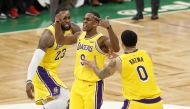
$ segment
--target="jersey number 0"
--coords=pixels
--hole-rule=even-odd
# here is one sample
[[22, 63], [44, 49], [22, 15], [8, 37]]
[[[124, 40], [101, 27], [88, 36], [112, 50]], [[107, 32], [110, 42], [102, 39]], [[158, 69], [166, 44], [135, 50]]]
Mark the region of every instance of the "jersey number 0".
[[141, 65], [136, 68], [139, 76], [142, 81], [146, 81], [148, 79], [148, 75], [146, 70], [144, 66]]

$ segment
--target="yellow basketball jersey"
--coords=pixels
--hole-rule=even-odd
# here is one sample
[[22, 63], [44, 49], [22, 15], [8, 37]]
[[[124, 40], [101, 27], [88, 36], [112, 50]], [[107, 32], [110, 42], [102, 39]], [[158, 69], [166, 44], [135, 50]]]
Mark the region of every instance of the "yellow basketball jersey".
[[[66, 51], [67, 45], [65, 45], [59, 48], [57, 48], [57, 44], [55, 40], [54, 39], [54, 43], [52, 47], [48, 49], [47, 49], [46, 53], [44, 57], [40, 63], [40, 66], [45, 67], [43, 68], [50, 69], [56, 71], [58, 67], [60, 64], [61, 60], [64, 56]], [[48, 27], [48, 31], [49, 29], [52, 33], [54, 37], [55, 36], [55, 32], [54, 25], [53, 27], [52, 25]], [[65, 34], [66, 36], [67, 34], [67, 36], [72, 34], [73, 33], [69, 30], [70, 31], [66, 31]]]
[[129, 100], [133, 100], [148, 99], [154, 98], [160, 96], [161, 92], [159, 88], [156, 83], [155, 76], [154, 77], [153, 63], [151, 59], [147, 53], [143, 50], [138, 50], [132, 53], [119, 55], [121, 56], [120, 57], [122, 65], [122, 71], [121, 75], [122, 79], [122, 91], [125, 98]]
[[[59, 67], [60, 63], [66, 52], [66, 50], [67, 46], [65, 45], [59, 48], [57, 48], [57, 44], [55, 40], [54, 43], [52, 47], [47, 49], [46, 53], [43, 58], [38, 67], [37, 72], [34, 76], [33, 82], [35, 89], [35, 99], [37, 104], [42, 104], [42, 100], [52, 99], [52, 96], [55, 96], [59, 94], [60, 88], [61, 87], [65, 87], [66, 89], [66, 86], [58, 76], [56, 72], [57, 68]], [[50, 30], [54, 37], [55, 35], [55, 29], [52, 25], [47, 28], [49, 30]], [[72, 34], [71, 30], [65, 32], [66, 35], [70, 35]]]
[[100, 33], [99, 33], [90, 38], [85, 38], [86, 34], [86, 32], [82, 32], [80, 36], [79, 37], [77, 45], [76, 59], [75, 68], [74, 74], [77, 79], [93, 82], [99, 81], [100, 80], [97, 76], [93, 70], [85, 66], [84, 66], [83, 62], [84, 58], [86, 60], [94, 60], [94, 56], [96, 56], [97, 64], [97, 65], [99, 69], [103, 69], [105, 58], [106, 56], [99, 50], [98, 50], [99, 48], [97, 44], [97, 40], [102, 36], [104, 36]]

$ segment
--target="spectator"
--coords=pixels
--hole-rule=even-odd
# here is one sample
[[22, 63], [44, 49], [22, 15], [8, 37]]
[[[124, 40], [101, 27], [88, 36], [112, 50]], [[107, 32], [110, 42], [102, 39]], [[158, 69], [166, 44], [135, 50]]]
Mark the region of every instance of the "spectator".
[[[40, 12], [35, 8], [34, 4], [34, 0], [21, 0], [23, 4], [17, 4], [20, 5], [21, 8], [23, 8], [25, 12], [25, 14], [29, 15], [36, 16], [40, 15]], [[22, 7], [22, 6], [23, 6], [24, 7]]]
[[8, 11], [7, 15], [11, 18], [14, 19], [19, 17], [18, 11], [17, 8], [17, 3], [20, 3], [22, 1], [18, 0], [5, 0], [7, 1], [6, 5], [7, 3], [7, 13]]
[[6, 19], [7, 17], [3, 12], [3, 5], [5, 4], [4, 0], [0, 0], [0, 19]]
[[50, 5], [50, 0], [37, 0], [42, 7], [45, 7]]
[[74, 7], [76, 0], [50, 0], [50, 13], [52, 20], [52, 22], [54, 22], [55, 14], [56, 14], [56, 10], [60, 7], [64, 7], [66, 9], [71, 9], [69, 8]]
[[55, 15], [56, 13], [57, 8], [58, 10], [59, 2], [60, 0], [50, 0], [50, 14], [52, 21], [53, 23], [54, 21]]
[[[144, 10], [144, 0], [134, 0], [136, 1], [136, 5], [137, 13], [132, 19], [132, 20], [136, 20], [143, 19], [143, 14], [142, 13]], [[159, 17], [158, 16], [158, 12], [160, 1], [161, 0], [151, 0], [151, 4], [152, 14], [151, 19], [154, 20], [158, 19]]]
[[91, 4], [94, 6], [101, 6], [103, 4], [98, 0], [91, 0]]
[[20, 12], [22, 12], [28, 15], [37, 16], [41, 13], [37, 10], [36, 9], [33, 4], [33, 0], [26, 0], [28, 1], [24, 0], [5, 0], [8, 2], [6, 3], [10, 5], [7, 6], [8, 12], [8, 16], [13, 19], [18, 18], [19, 16], [18, 10]]

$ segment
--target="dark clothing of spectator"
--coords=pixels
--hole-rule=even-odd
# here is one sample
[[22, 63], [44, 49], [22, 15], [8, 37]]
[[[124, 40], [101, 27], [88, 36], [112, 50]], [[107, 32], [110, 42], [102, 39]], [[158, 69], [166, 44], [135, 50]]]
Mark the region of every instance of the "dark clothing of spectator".
[[[144, 10], [144, 0], [135, 0], [137, 12], [136, 16], [133, 17], [132, 20], [136, 20], [143, 19], [143, 14], [142, 13]], [[151, 5], [152, 15], [151, 19], [153, 20], [158, 19], [158, 11], [160, 3], [160, 0], [151, 0]]]

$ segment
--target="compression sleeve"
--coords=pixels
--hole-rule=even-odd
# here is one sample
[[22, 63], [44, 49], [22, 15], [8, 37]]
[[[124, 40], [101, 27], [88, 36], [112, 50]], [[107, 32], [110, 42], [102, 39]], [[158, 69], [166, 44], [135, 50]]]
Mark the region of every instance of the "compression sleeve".
[[45, 54], [45, 52], [44, 51], [40, 49], [36, 49], [33, 56], [28, 68], [27, 77], [27, 81], [30, 80], [32, 81], [34, 75], [36, 71], [39, 64], [43, 58]]

